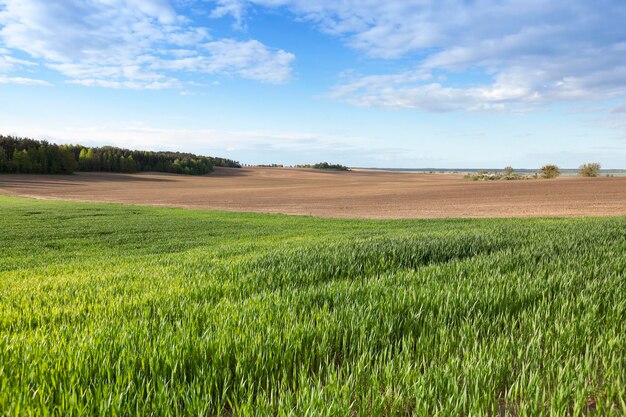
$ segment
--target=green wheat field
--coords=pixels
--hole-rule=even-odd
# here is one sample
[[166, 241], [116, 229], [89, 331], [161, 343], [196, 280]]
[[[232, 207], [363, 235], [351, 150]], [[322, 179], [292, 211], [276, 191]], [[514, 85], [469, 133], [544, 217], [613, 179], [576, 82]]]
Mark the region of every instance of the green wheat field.
[[626, 218], [372, 221], [324, 219], [278, 215], [244, 214], [104, 204], [59, 202], [0, 197], [0, 416], [540, 416], [626, 416]]

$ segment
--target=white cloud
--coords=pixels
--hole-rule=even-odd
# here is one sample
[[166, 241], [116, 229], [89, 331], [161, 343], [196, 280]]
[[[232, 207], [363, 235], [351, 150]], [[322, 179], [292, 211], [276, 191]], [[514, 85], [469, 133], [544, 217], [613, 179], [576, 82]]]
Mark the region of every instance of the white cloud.
[[[434, 76], [446, 73], [452, 81], [433, 82], [406, 78], [406, 72], [381, 75], [371, 84], [372, 75], [351, 80], [336, 87], [330, 95], [361, 106], [406, 107], [433, 110], [469, 110], [517, 106], [526, 108], [555, 102], [604, 99], [623, 96], [626, 92], [626, 5], [622, 0], [605, 0], [598, 2], [583, 0], [445, 0], [247, 0], [247, 6], [282, 8], [289, 11], [297, 19], [311, 22], [324, 32], [340, 38], [349, 46], [372, 58], [392, 59], [403, 58], [403, 64], [413, 61], [414, 73], [430, 72]], [[461, 80], [466, 72], [480, 75], [476, 81]], [[240, 17], [245, 9], [238, 1]], [[378, 82], [386, 77], [389, 83]]]
[[425, 75], [422, 80], [403, 74], [380, 76], [368, 76], [354, 79], [336, 86], [330, 93], [330, 97], [346, 101], [357, 106], [395, 108], [415, 108], [428, 111], [454, 111], [499, 110], [508, 109], [526, 111], [556, 102], [589, 101], [609, 99], [624, 96], [626, 92], [626, 65], [607, 69], [598, 68], [586, 75], [582, 72], [563, 77], [554, 77], [558, 70], [551, 71], [538, 63], [535, 69], [523, 66], [503, 69], [493, 77], [493, 82], [473, 85], [447, 86], [440, 82], [430, 82]]
[[143, 81], [139, 82], [135, 81], [114, 81], [103, 79], [80, 79], [78, 80], [74, 80], [68, 81], [68, 83], [86, 86], [89, 87], [99, 87], [117, 89], [131, 89], [140, 90], [138, 89], [156, 90], [179, 87], [182, 84], [176, 80], [172, 81], [159, 81], [147, 82]]
[[245, 41], [237, 41], [230, 39], [207, 42], [197, 46], [203, 53], [180, 58], [168, 59], [155, 59], [150, 63], [151, 68], [177, 71], [196, 72], [214, 74], [232, 75], [259, 81], [273, 83], [283, 83], [289, 79], [291, 71], [291, 64], [296, 57], [292, 54], [281, 50], [276, 51], [255, 40]]
[[[186, 70], [198, 75], [224, 74], [273, 83], [286, 82], [291, 74], [292, 54], [270, 48], [257, 41], [212, 40], [207, 29], [193, 26], [186, 17], [179, 15], [167, 0], [92, 0], [88, 2], [77, 0], [52, 1], [46, 0], [0, 0], [0, 44], [9, 49], [22, 51], [69, 78], [71, 83], [118, 88], [170, 88], [184, 83], [175, 72], [182, 53], [190, 60], [194, 59], [204, 64]], [[0, 70], [5, 71], [15, 69], [4, 55], [0, 50]], [[214, 50], [222, 43], [228, 45], [228, 50]]]
[[238, 42], [231, 40], [223, 40], [209, 43], [203, 46], [211, 55], [213, 58], [210, 64], [211, 71], [220, 72], [233, 72], [245, 78], [278, 83], [285, 81], [289, 76], [290, 66], [291, 62], [295, 59], [295, 55], [282, 51], [274, 52], [258, 41]]
[[217, 7], [215, 7], [211, 13], [211, 17], [216, 18], [220, 18], [229, 15], [233, 17], [234, 21], [234, 28], [241, 30], [245, 29], [244, 17], [245, 9], [245, 3], [241, 0], [216, 0]]
[[18, 76], [10, 76], [11, 73], [22, 69], [38, 66], [37, 64], [31, 61], [17, 58], [11, 55], [11, 51], [0, 47], [0, 84], [38, 85], [51, 85], [44, 81], [28, 77]]
[[41, 80], [22, 77], [9, 77], [0, 75], [0, 84], [9, 84], [28, 85], [32, 85], [51, 86], [51, 84], [45, 81]]
[[10, 52], [4, 49], [0, 49], [0, 72], [5, 73], [16, 70], [17, 68], [24, 67], [35, 66], [36, 64], [30, 61], [25, 60], [16, 58], [10, 55]]

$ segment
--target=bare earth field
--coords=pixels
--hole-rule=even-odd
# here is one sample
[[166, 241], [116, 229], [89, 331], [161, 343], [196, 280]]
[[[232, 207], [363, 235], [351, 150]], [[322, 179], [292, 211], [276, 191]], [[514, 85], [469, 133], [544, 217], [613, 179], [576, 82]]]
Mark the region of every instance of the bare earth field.
[[256, 168], [231, 169], [218, 167], [211, 175], [199, 177], [153, 173], [132, 174], [80, 173], [70, 176], [30, 175], [0, 175], [0, 194], [38, 198], [174, 206], [190, 208], [309, 215], [325, 217], [400, 218], [488, 217], [600, 216], [626, 215], [626, 177], [602, 178], [563, 178], [552, 180], [477, 182], [465, 180], [460, 175], [446, 174], [425, 174], [361, 170], [349, 172], [327, 172], [302, 169]]

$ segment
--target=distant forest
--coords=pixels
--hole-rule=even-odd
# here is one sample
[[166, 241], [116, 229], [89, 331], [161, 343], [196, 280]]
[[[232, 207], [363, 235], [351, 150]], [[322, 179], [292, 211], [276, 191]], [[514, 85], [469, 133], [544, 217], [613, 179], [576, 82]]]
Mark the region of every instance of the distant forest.
[[346, 166], [339, 164], [331, 164], [327, 162], [319, 162], [321, 163], [312, 164], [296, 165], [297, 168], [309, 168], [321, 170], [329, 170], [348, 171], [351, 169], [350, 168]]
[[60, 145], [31, 139], [0, 135], [0, 173], [71, 174], [76, 171], [111, 172], [131, 173], [144, 171], [163, 172], [191, 175], [201, 175], [211, 172], [214, 166], [240, 168], [239, 162], [222, 158], [202, 156], [188, 153], [172, 152], [158, 152], [131, 150], [108, 146], [90, 148], [79, 145]]

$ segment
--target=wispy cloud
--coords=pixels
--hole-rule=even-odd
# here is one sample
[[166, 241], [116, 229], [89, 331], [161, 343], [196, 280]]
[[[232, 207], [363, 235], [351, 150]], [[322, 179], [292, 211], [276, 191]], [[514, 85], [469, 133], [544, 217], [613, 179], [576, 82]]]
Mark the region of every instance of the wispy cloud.
[[245, 10], [245, 5], [244, 1], [240, 0], [216, 0], [217, 5], [212, 11], [210, 15], [214, 18], [221, 18], [225, 16], [229, 16], [233, 17], [234, 21], [233, 28], [240, 30], [245, 30], [246, 26], [244, 18]]
[[37, 64], [31, 61], [16, 58], [12, 56], [8, 50], [0, 48], [0, 72], [6, 73], [21, 68], [25, 67], [36, 66]]
[[9, 77], [0, 75], [0, 84], [10, 84], [27, 85], [31, 85], [52, 86], [49, 82], [42, 80], [35, 79], [22, 77]]

